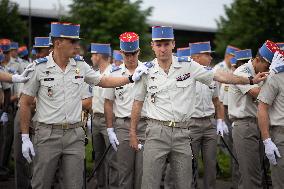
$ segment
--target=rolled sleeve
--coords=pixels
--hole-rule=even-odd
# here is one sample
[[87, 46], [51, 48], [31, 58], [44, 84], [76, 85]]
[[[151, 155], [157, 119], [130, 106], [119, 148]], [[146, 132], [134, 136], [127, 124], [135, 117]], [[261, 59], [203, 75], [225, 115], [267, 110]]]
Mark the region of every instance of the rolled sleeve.
[[[260, 87], [256, 84], [252, 85], [248, 84], [244, 85], [236, 85], [236, 86], [241, 92], [241, 93], [245, 95], [248, 91], [254, 88], [258, 88]], [[238, 76], [247, 77], [247, 79], [250, 75], [245, 73], [239, 72], [235, 73], [234, 74]]]
[[31, 78], [24, 84], [22, 92], [24, 94], [35, 97], [37, 94], [40, 84], [38, 79], [37, 78], [37, 72], [36, 70], [34, 71], [29, 74]]
[[134, 94], [134, 100], [140, 101], [144, 101], [147, 93], [146, 77], [146, 75], [143, 75], [141, 79], [142, 80], [140, 80], [136, 82], [135, 83], [134, 88], [133, 86]]
[[83, 64], [83, 65], [85, 69], [85, 82], [92, 86], [99, 85], [97, 84], [101, 81], [102, 75], [98, 72], [94, 71], [85, 61]]
[[204, 84], [209, 86], [213, 81], [214, 75], [214, 73], [212, 69], [208, 68], [205, 67], [201, 65], [194, 61], [192, 61], [191, 64], [192, 74], [195, 80], [196, 80]]
[[115, 89], [113, 88], [104, 88], [102, 94], [102, 95], [105, 99], [112, 100], [112, 102], [115, 98]]
[[93, 95], [92, 90], [93, 90], [91, 86], [86, 83], [84, 83], [82, 88], [82, 92], [81, 96], [82, 100], [85, 99], [92, 97], [93, 97]]
[[276, 78], [272, 77], [268, 79], [267, 80], [262, 87], [257, 99], [262, 102], [267, 104], [272, 105], [274, 100], [276, 97], [279, 91], [279, 89], [278, 82], [274, 79]]

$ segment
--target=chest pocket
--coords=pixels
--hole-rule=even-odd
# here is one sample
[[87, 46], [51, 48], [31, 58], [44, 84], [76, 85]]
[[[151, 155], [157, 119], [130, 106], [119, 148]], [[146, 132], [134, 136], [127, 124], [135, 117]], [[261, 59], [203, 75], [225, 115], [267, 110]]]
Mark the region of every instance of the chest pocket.
[[177, 81], [176, 83], [176, 87], [179, 88], [186, 88], [190, 86], [190, 84], [191, 86], [193, 82], [192, 79], [188, 78], [188, 79], [181, 81]]
[[124, 86], [120, 86], [122, 87], [116, 87], [115, 90], [115, 98], [122, 100], [124, 100], [124, 96], [126, 91], [126, 87]]
[[60, 93], [59, 88], [59, 80], [53, 77], [46, 77], [41, 80], [41, 87], [40, 94], [46, 98], [46, 99], [50, 100], [54, 100], [59, 93]]

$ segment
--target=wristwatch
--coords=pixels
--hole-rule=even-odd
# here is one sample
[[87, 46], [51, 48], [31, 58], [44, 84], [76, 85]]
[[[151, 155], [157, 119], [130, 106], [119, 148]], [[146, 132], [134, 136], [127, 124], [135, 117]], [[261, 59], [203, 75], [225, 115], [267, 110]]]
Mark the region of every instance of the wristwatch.
[[250, 85], [254, 85], [253, 80], [254, 77], [250, 76], [251, 77], [248, 77], [250, 84]]

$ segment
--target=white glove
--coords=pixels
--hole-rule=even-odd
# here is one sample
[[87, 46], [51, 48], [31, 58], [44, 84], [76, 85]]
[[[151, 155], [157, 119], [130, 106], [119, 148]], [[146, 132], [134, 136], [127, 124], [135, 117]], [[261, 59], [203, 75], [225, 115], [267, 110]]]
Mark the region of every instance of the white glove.
[[32, 156], [35, 156], [34, 148], [32, 142], [30, 141], [29, 134], [23, 134], [21, 135], [22, 137], [22, 153], [25, 158], [28, 162], [29, 163], [31, 163], [32, 159], [31, 161], [30, 152]]
[[139, 143], [138, 145], [138, 149], [141, 150], [142, 150], [143, 146], [143, 144]]
[[217, 119], [217, 135], [221, 135], [223, 138], [223, 120], [221, 119]]
[[279, 158], [281, 157], [280, 153], [278, 149], [274, 143], [272, 142], [271, 138], [267, 138], [267, 139], [263, 141], [263, 142], [265, 146], [265, 153], [266, 155], [269, 160], [269, 161], [272, 165], [276, 165], [277, 163], [275, 155]]
[[142, 75], [144, 74], [148, 74], [149, 67], [147, 67], [147, 64], [143, 64], [145, 63], [141, 64], [136, 68], [134, 73], [132, 77], [132, 80], [135, 81], [135, 82], [140, 80]]
[[0, 120], [3, 124], [4, 126], [8, 121], [8, 114], [5, 112], [3, 112], [1, 116]]
[[276, 51], [274, 54], [274, 56], [272, 60], [272, 62], [269, 68], [271, 72], [271, 70], [272, 70], [277, 73], [279, 72], [277, 68], [284, 67], [284, 59], [283, 55], [278, 52], [280, 51]]
[[225, 122], [226, 121], [221, 121], [224, 123], [222, 125], [224, 134], [228, 135], [229, 133], [228, 127]]
[[107, 132], [108, 134], [109, 140], [114, 150], [117, 151], [117, 147], [119, 144], [119, 142], [116, 135], [114, 131], [114, 128], [107, 128]]
[[34, 71], [35, 67], [35, 64], [31, 63], [33, 64], [29, 64], [21, 75], [15, 74], [16, 75], [12, 75], [12, 82], [15, 83], [23, 83], [29, 80], [30, 78], [29, 76], [28, 78], [28, 73]]

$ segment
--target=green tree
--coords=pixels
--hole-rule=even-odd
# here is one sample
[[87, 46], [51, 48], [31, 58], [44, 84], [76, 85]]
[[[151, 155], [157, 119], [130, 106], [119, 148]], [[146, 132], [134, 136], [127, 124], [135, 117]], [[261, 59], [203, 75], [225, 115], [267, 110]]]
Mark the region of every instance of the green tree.
[[145, 10], [141, 10], [141, 0], [131, 2], [128, 0], [73, 0], [73, 4], [69, 7], [71, 8], [69, 17], [63, 18], [64, 20], [73, 22], [81, 25], [80, 32], [80, 36], [84, 39], [84, 43], [88, 44], [92, 42], [103, 43], [110, 43], [113, 49], [119, 49], [119, 35], [126, 31], [130, 31], [138, 33], [140, 40], [141, 55], [144, 59], [151, 56], [151, 50], [149, 44], [150, 42], [149, 27], [146, 22], [147, 17], [150, 15], [152, 7]]
[[215, 43], [217, 47], [216, 52], [223, 55], [225, 49], [228, 44], [234, 45], [242, 49], [247, 48], [251, 48], [255, 54], [258, 49], [263, 43], [267, 39], [277, 42], [284, 41], [284, 5], [283, 0], [235, 0], [231, 6], [224, 6], [226, 17], [220, 17], [219, 21], [217, 21], [218, 27], [218, 31], [216, 35]]
[[16, 41], [20, 43], [23, 43], [23, 39], [27, 36], [27, 26], [25, 22], [23, 21], [19, 15], [18, 10], [18, 4], [14, 3], [12, 3], [8, 0], [1, 0], [0, 3], [0, 21], [1, 25], [0, 30], [0, 38], [8, 38], [14, 41]]

